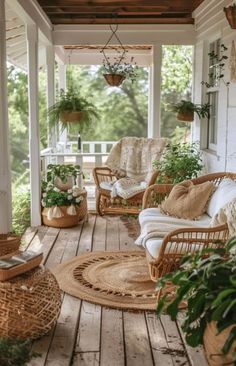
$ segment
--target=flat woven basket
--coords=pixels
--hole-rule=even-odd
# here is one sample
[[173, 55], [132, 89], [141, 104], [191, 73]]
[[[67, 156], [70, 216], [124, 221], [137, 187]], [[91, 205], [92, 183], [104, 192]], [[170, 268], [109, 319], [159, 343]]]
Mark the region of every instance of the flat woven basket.
[[[40, 255], [25, 263], [23, 263], [8, 269], [1, 269], [0, 267], [0, 281], [4, 281], [8, 280], [12, 278], [28, 271], [38, 266], [39, 266], [43, 259], [43, 254]], [[10, 257], [8, 256], [1, 259], [6, 259]]]
[[35, 339], [49, 332], [50, 330], [55, 324], [59, 315], [61, 306], [61, 296], [58, 284], [53, 274], [48, 270], [38, 266], [36, 269], [29, 271], [6, 282], [0, 282], [0, 333], [1, 337], [15, 337], [21, 339]]
[[20, 245], [21, 241], [21, 238], [22, 237], [11, 234], [7, 235], [0, 235], [0, 257], [14, 252], [17, 251]]

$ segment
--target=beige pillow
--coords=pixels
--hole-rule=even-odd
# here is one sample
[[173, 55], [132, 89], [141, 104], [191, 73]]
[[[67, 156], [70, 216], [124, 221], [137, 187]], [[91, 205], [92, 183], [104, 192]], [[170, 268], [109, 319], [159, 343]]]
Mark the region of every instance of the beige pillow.
[[199, 185], [195, 185], [190, 181], [184, 181], [174, 186], [170, 193], [168, 197], [160, 206], [163, 212], [168, 215], [180, 218], [187, 219], [191, 220], [200, 217], [206, 210], [206, 206], [211, 195], [214, 189], [214, 184], [211, 182], [205, 182]]

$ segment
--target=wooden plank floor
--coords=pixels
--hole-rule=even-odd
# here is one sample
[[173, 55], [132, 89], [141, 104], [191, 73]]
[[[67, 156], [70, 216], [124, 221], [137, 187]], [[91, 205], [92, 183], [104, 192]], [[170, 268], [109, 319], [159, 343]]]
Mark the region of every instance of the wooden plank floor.
[[[34, 342], [33, 349], [42, 355], [30, 361], [29, 366], [126, 366], [170, 366], [207, 365], [201, 349], [193, 350], [184, 345], [179, 323], [174, 323], [165, 314], [158, 320], [154, 312], [145, 312], [135, 313], [105, 308], [98, 305], [91, 304], [63, 293], [63, 302], [60, 316], [56, 325], [49, 334]], [[46, 267], [52, 268], [59, 263], [80, 254], [91, 251], [106, 250], [138, 250], [134, 243], [134, 239], [128, 235], [128, 231], [121, 217], [101, 217], [94, 215], [90, 215], [89, 221], [71, 229], [60, 229], [42, 227], [35, 229], [29, 228], [24, 235], [25, 244], [31, 249], [38, 250], [43, 249]]]

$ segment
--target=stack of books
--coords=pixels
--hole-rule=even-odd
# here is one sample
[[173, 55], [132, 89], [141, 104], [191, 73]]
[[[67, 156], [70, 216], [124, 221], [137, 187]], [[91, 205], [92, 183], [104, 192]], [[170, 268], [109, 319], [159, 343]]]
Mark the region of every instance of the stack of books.
[[41, 252], [36, 252], [29, 250], [25, 251], [23, 251], [16, 254], [10, 257], [0, 259], [0, 281], [4, 281], [8, 279], [23, 273], [38, 266], [41, 262], [43, 258], [43, 253]]

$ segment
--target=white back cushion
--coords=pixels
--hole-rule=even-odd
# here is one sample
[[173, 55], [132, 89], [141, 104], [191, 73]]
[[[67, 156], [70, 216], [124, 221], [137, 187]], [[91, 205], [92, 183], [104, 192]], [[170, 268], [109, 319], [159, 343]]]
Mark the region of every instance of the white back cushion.
[[235, 198], [236, 198], [236, 182], [229, 178], [224, 178], [221, 182], [216, 190], [213, 194], [210, 200], [207, 210], [207, 214], [212, 217], [214, 217], [214, 215], [218, 213], [219, 209], [221, 208], [226, 204]]

